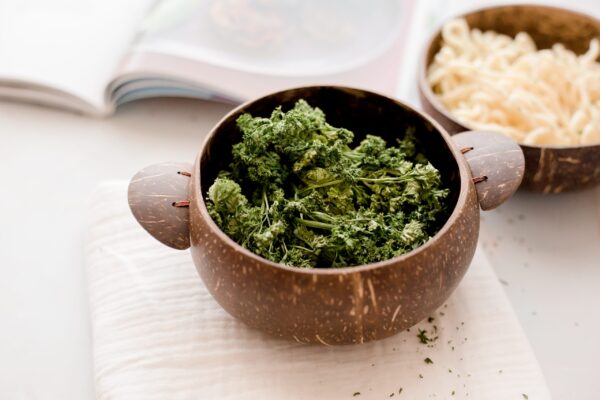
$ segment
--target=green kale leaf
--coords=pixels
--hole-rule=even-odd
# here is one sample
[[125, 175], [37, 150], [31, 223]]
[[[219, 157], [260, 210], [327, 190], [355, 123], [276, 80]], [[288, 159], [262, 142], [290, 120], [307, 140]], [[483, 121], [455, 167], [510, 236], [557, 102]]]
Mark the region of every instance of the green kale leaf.
[[281, 107], [276, 108], [269, 118], [253, 117], [248, 114], [240, 115], [237, 124], [242, 133], [242, 140], [232, 147], [232, 161], [228, 170], [222, 171], [209, 189], [206, 198], [209, 214], [223, 231], [234, 240], [251, 251], [271, 261], [304, 268], [352, 266], [380, 261], [401, 255], [422, 245], [434, 234], [439, 225], [436, 221], [446, 209], [447, 188], [443, 187], [439, 171], [419, 152], [414, 128], [398, 134], [403, 138], [392, 147], [379, 136], [369, 135], [352, 149], [354, 134], [346, 129], [331, 126], [320, 109], [311, 107], [305, 100], [299, 100], [291, 110], [284, 112]]

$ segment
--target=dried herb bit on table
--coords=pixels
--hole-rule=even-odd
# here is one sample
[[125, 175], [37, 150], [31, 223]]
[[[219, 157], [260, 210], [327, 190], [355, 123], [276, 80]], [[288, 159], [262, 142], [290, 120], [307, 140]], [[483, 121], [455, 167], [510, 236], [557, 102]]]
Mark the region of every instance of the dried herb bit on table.
[[427, 331], [423, 329], [418, 329], [418, 334], [416, 335], [420, 342], [420, 343], [424, 344], [428, 344], [430, 342], [434, 341], [435, 339], [430, 338], [428, 335]]
[[354, 148], [350, 147], [355, 135], [347, 129], [334, 127], [327, 123], [323, 111], [312, 107], [304, 100], [299, 100], [291, 110], [284, 112], [281, 107], [276, 108], [268, 119], [244, 114], [237, 119], [237, 125], [243, 134], [241, 142], [232, 146], [232, 161], [228, 170], [222, 170], [208, 191], [206, 202], [209, 214], [225, 233], [247, 249], [271, 261], [299, 267], [342, 267], [382, 261], [405, 253], [425, 243], [438, 229], [436, 219], [444, 209], [448, 190], [442, 187], [440, 173], [416, 148], [414, 130], [399, 132], [396, 146], [389, 146], [381, 137], [369, 135]]

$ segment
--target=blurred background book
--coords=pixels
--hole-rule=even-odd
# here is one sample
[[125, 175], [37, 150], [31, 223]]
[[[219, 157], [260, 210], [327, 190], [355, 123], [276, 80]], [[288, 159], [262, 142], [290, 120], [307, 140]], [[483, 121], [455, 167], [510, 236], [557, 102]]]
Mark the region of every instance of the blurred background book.
[[[11, 1], [0, 1], [0, 98], [11, 99], [59, 107], [87, 114], [110, 115], [121, 104], [139, 99], [153, 97], [187, 97], [237, 103], [274, 91], [295, 86], [329, 84], [362, 87], [416, 103], [415, 76], [421, 46], [435, 26], [461, 11], [502, 2], [491, 0], [343, 0], [128, 0], [59, 0], [51, 1], [29, 0]], [[600, 4], [595, 0], [580, 0], [576, 2], [531, 0], [526, 2], [570, 7], [600, 16]]]
[[379, 0], [375, 2], [326, 0], [163, 0], [159, 1], [141, 0], [120, 1], [66, 0], [47, 2], [26, 0], [17, 2], [0, 2], [0, 97], [46, 104], [92, 114], [111, 114], [119, 104], [142, 98], [165, 96], [187, 97], [218, 100], [237, 103], [285, 87], [313, 84], [333, 84], [364, 87], [392, 95], [395, 91], [400, 59], [415, 1]]

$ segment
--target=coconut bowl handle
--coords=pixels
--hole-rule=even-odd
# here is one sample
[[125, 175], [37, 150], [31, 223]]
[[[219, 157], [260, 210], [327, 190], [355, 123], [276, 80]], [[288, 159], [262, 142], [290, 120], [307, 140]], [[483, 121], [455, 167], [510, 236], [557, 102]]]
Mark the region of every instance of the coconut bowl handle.
[[470, 167], [472, 178], [476, 188], [480, 205], [483, 210], [489, 210], [497, 207], [509, 198], [518, 188], [522, 181], [525, 166], [524, 155], [519, 145], [511, 139], [501, 134], [497, 133], [470, 131], [452, 136], [453, 141], [464, 156]]
[[173, 248], [183, 250], [190, 247], [189, 223], [189, 190], [192, 165], [185, 163], [162, 163], [147, 167], [138, 172], [130, 181], [128, 191], [128, 202], [134, 216], [144, 229], [163, 244]]

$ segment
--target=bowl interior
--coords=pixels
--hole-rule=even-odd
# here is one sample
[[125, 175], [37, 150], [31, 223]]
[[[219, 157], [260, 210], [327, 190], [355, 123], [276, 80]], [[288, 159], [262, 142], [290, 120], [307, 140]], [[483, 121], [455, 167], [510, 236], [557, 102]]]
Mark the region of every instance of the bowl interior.
[[357, 144], [368, 134], [378, 135], [385, 139], [389, 145], [394, 145], [397, 138], [402, 138], [408, 127], [415, 127], [420, 149], [434, 166], [440, 170], [444, 185], [450, 189], [449, 206], [444, 216], [440, 217], [438, 229], [442, 226], [455, 207], [460, 191], [461, 182], [458, 164], [449, 146], [449, 138], [447, 134], [442, 134], [430, 120], [404, 105], [386, 97], [361, 90], [335, 87], [321, 86], [293, 89], [273, 94], [243, 105], [225, 117], [209, 136], [202, 151], [200, 163], [201, 168], [200, 185], [203, 197], [221, 169], [226, 169], [231, 161], [231, 146], [241, 141], [242, 135], [236, 124], [237, 117], [244, 113], [249, 113], [254, 116], [268, 117], [276, 106], [282, 105], [284, 111], [291, 109], [297, 100], [304, 99], [313, 107], [318, 107], [324, 111], [328, 122], [334, 126], [343, 127], [353, 131], [355, 136], [353, 145]]

